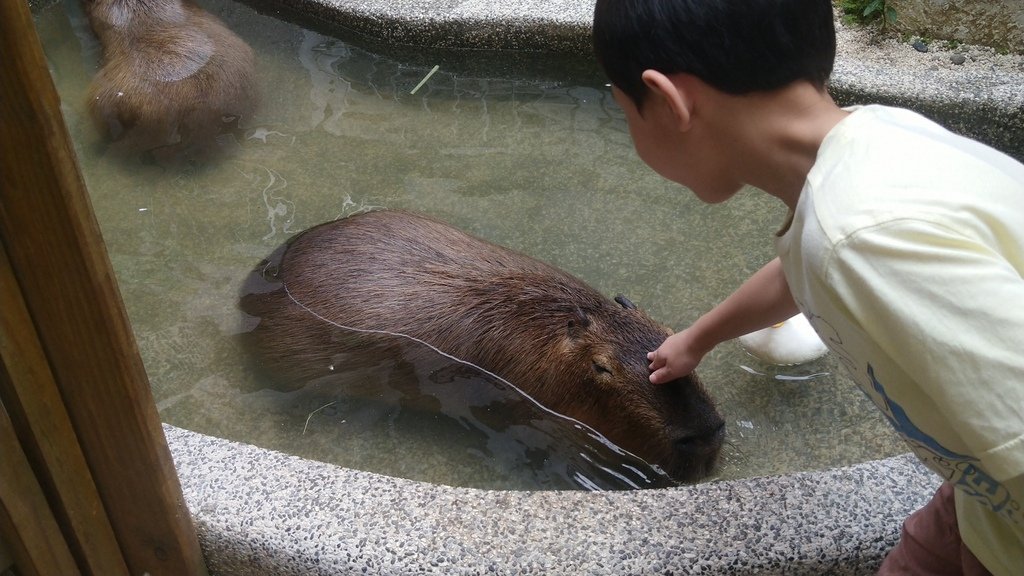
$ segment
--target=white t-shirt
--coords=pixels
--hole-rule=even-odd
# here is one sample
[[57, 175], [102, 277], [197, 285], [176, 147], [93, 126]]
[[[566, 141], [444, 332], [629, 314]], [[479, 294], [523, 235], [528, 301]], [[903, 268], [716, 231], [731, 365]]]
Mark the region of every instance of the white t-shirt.
[[927, 465], [957, 486], [957, 516], [964, 542], [989, 570], [998, 575], [1024, 574], [1024, 377], [1024, 166], [1002, 153], [952, 133], [914, 112], [880, 106], [855, 107], [824, 139], [804, 187], [789, 228], [775, 241], [788, 283], [799, 308], [866, 393]]

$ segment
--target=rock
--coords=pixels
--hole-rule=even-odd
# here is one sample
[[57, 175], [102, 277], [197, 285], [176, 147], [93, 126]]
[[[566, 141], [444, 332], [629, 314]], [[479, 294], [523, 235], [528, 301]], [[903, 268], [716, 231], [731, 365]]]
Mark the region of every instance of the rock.
[[898, 32], [937, 39], [953, 39], [970, 44], [1004, 48], [1013, 53], [1024, 53], [1024, 27], [1021, 20], [1022, 6], [1020, 0], [886, 0], [885, 4], [891, 6], [899, 15], [893, 26]]

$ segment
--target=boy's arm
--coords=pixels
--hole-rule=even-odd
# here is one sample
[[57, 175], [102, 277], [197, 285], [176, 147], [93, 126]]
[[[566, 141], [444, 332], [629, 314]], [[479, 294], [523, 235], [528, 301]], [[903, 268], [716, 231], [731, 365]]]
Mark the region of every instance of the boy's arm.
[[783, 321], [797, 313], [797, 309], [784, 276], [781, 261], [777, 257], [754, 274], [731, 295], [685, 330], [672, 335], [656, 350], [648, 354], [651, 371], [650, 380], [657, 385], [686, 375], [693, 371], [704, 355], [720, 343]]

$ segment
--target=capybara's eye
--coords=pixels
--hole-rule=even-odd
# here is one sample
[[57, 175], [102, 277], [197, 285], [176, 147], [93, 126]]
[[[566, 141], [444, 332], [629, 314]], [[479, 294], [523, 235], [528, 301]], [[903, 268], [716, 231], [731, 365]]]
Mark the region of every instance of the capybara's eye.
[[592, 364], [594, 370], [599, 376], [611, 375], [612, 373], [611, 369], [595, 361]]

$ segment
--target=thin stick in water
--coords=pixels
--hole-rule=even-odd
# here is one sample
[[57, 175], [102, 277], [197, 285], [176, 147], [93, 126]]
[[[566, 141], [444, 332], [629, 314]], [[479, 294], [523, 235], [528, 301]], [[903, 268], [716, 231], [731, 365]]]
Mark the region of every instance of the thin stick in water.
[[338, 401], [332, 401], [311, 412], [307, 417], [301, 436], [305, 434], [308, 427], [309, 422], [313, 415], [322, 410], [336, 403]]
[[439, 68], [439, 65], [435, 65], [418, 84], [414, 87], [410, 93], [411, 95], [416, 93], [429, 79]]

